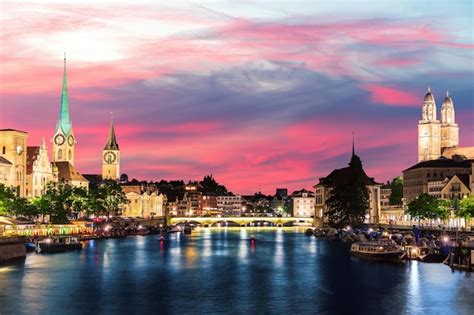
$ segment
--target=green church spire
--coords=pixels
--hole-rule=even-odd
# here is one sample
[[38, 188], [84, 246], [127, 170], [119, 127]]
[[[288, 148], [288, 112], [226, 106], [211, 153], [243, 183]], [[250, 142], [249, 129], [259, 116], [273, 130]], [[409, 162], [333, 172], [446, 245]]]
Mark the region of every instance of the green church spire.
[[56, 132], [58, 132], [60, 128], [66, 136], [69, 135], [72, 126], [70, 118], [68, 102], [67, 84], [66, 61], [66, 53], [64, 56], [64, 68], [62, 88], [61, 105], [59, 119], [57, 123]]

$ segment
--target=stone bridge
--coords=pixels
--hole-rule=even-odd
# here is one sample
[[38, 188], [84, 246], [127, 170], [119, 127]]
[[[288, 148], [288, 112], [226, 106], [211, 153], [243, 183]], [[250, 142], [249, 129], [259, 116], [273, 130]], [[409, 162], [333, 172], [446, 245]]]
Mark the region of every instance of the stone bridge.
[[291, 224], [296, 223], [307, 223], [313, 225], [315, 223], [313, 218], [301, 217], [173, 217], [169, 219], [169, 224], [173, 225], [187, 223], [194, 224], [198, 224], [204, 226], [216, 226], [220, 225], [239, 226], [260, 226], [265, 223], [270, 224], [277, 226], [282, 226]]

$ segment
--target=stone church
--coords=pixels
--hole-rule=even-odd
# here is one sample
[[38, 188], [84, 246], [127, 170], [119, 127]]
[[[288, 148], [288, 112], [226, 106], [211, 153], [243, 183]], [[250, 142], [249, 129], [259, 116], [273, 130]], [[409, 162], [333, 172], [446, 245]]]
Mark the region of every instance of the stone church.
[[474, 147], [459, 147], [459, 129], [458, 125], [455, 121], [455, 115], [454, 102], [447, 92], [441, 107], [441, 121], [437, 119], [437, 109], [435, 99], [430, 88], [428, 88], [428, 91], [424, 98], [422, 109], [422, 120], [419, 121], [418, 128], [418, 162], [424, 161], [435, 160], [442, 156], [447, 158], [451, 158], [456, 155], [464, 157], [466, 159], [474, 159]]

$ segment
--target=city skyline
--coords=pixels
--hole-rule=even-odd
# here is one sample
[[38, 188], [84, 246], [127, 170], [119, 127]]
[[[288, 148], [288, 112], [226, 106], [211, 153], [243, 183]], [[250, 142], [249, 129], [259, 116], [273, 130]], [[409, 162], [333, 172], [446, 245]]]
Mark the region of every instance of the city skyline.
[[[34, 3], [21, 8], [3, 3], [13, 28], [2, 39], [2, 77], [0, 120], [1, 127], [20, 129], [30, 133], [29, 145], [36, 145], [46, 137], [49, 151], [59, 110], [62, 72], [62, 52], [68, 52], [68, 78], [71, 117], [77, 140], [77, 165], [82, 173], [100, 173], [102, 147], [106, 143], [111, 110], [115, 113], [116, 129], [122, 152], [122, 172], [141, 180], [179, 179], [196, 180], [212, 173], [218, 181], [236, 193], [273, 192], [275, 187], [288, 187], [290, 191], [310, 187], [333, 169], [346, 166], [351, 156], [352, 131], [356, 131], [356, 149], [369, 175], [380, 182], [391, 179], [417, 160], [417, 123], [421, 116], [421, 107], [428, 84], [433, 89], [438, 112], [447, 89], [453, 98], [460, 127], [460, 145], [474, 145], [472, 67], [474, 46], [468, 3], [454, 4], [452, 17], [441, 15], [444, 6], [427, 2], [423, 15], [401, 16], [412, 4], [404, 3], [390, 13], [391, 19], [379, 20], [363, 15], [350, 19], [345, 11], [334, 19], [327, 19], [322, 7], [305, 9], [283, 5], [279, 8], [254, 2], [241, 5], [236, 17], [216, 4], [167, 7], [163, 12], [143, 2], [134, 6], [141, 26], [160, 26], [160, 32], [142, 35], [140, 27], [134, 28], [124, 6], [111, 15], [102, 6], [84, 7], [76, 3], [74, 13], [61, 5], [43, 7]], [[15, 14], [25, 13], [31, 19], [15, 21]], [[40, 40], [52, 40], [51, 47], [42, 45]], [[450, 58], [449, 64], [442, 61], [447, 54]], [[437, 24], [440, 15], [444, 25]], [[175, 26], [184, 21], [182, 29]], [[163, 25], [173, 25], [168, 31]]]

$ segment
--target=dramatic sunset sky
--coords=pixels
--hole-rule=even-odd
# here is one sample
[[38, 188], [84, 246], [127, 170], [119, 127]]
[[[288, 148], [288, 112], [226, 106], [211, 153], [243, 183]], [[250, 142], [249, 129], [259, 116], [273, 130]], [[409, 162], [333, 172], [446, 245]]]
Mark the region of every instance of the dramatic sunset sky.
[[82, 173], [100, 173], [101, 153], [106, 140], [111, 111], [115, 114], [117, 135], [122, 154], [122, 170], [132, 178], [152, 180], [169, 179], [199, 179], [211, 173], [234, 193], [273, 192], [277, 186], [293, 189], [309, 188], [335, 168], [345, 167], [350, 158], [352, 131], [356, 132], [356, 149], [369, 175], [381, 182], [395, 177], [417, 161], [417, 123], [421, 116], [421, 104], [428, 85], [432, 87], [439, 111], [447, 89], [454, 100], [461, 145], [474, 145], [474, 34], [472, 1], [236, 1], [92, 1], [60, 1], [2, 2], [0, 12], [0, 128], [14, 128], [30, 132], [29, 145], [38, 145], [44, 137], [51, 152], [51, 140], [59, 111], [63, 61], [63, 52], [67, 52], [70, 108], [76, 139], [76, 165]]

